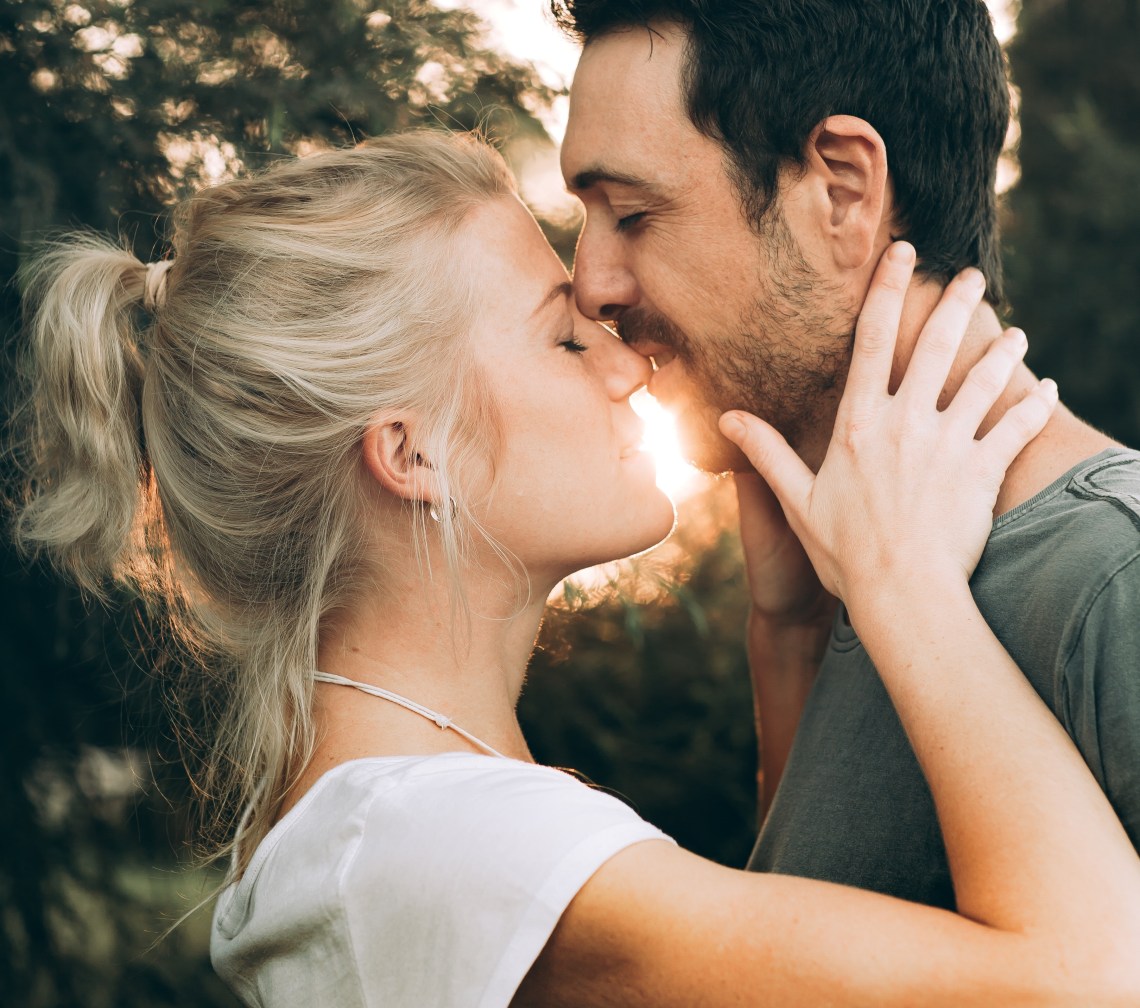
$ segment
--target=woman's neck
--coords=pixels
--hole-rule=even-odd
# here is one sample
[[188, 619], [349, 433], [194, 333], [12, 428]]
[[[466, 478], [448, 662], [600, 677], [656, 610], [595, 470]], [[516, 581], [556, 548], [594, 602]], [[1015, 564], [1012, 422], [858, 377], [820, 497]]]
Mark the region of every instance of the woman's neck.
[[[455, 601], [446, 587], [418, 580], [405, 591], [367, 600], [334, 620], [323, 635], [318, 662], [320, 670], [392, 691], [443, 715], [505, 755], [531, 760], [514, 711], [541, 619], [545, 598], [524, 602], [513, 594], [508, 600], [503, 585], [467, 585], [467, 606]], [[322, 735], [322, 748], [385, 755], [476, 750], [454, 732], [443, 732], [428, 719], [386, 701], [344, 687], [324, 686], [319, 691], [315, 712]]]

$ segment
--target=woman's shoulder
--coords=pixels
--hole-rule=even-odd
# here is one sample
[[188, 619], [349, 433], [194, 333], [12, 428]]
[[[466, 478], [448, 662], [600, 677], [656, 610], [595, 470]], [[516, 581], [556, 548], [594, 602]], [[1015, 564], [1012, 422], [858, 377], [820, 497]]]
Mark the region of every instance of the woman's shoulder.
[[469, 809], [484, 818], [491, 807], [536, 811], [536, 807], [548, 802], [558, 805], [569, 801], [576, 808], [596, 808], [599, 816], [638, 817], [630, 805], [608, 792], [595, 787], [575, 772], [518, 760], [464, 752], [451, 752], [419, 756], [368, 757], [347, 761], [327, 771], [279, 824], [287, 827], [289, 819], [325, 818], [339, 807], [356, 817], [367, 808], [414, 804], [419, 814], [430, 815], [434, 810], [453, 819]]
[[[294, 891], [304, 887], [326, 894], [382, 883], [390, 890], [419, 875], [451, 878], [455, 861], [481, 861], [480, 879], [493, 886], [498, 866], [509, 872], [533, 871], [537, 878], [561, 858], [642, 840], [665, 837], [624, 802], [560, 769], [509, 759], [459, 752], [407, 757], [367, 757], [346, 762], [328, 770], [266, 836], [253, 855], [244, 876], [227, 893], [225, 918], [244, 918], [254, 888]], [[419, 891], [433, 883], [415, 882]]]
[[356, 857], [365, 862], [376, 856], [391, 859], [401, 852], [421, 863], [435, 850], [445, 859], [455, 855], [457, 847], [470, 852], [484, 846], [487, 856], [513, 850], [515, 858], [526, 858], [528, 849], [541, 848], [541, 860], [548, 860], [553, 851], [571, 847], [580, 840], [613, 831], [656, 832], [628, 803], [563, 770], [537, 764], [470, 753], [450, 753], [421, 757], [354, 761], [332, 770], [314, 799], [314, 818], [326, 823], [333, 817], [352, 822], [365, 840]]

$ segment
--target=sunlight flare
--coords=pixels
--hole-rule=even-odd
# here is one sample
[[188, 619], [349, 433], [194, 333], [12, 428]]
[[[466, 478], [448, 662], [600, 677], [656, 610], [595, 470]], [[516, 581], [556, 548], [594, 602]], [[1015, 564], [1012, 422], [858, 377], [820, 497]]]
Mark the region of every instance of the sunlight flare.
[[657, 473], [656, 478], [657, 484], [676, 504], [707, 484], [707, 477], [685, 460], [681, 451], [673, 415], [651, 396], [645, 388], [632, 395], [631, 404], [646, 426], [642, 443], [654, 457]]

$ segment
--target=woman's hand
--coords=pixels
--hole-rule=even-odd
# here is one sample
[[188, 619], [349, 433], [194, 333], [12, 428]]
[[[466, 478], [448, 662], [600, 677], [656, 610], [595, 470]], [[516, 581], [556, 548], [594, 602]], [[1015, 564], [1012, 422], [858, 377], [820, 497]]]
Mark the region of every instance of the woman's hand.
[[898, 242], [884, 255], [859, 318], [851, 366], [831, 442], [818, 475], [813, 475], [776, 430], [757, 418], [734, 410], [721, 417], [721, 431], [741, 448], [777, 496], [790, 525], [808, 554], [824, 588], [847, 601], [886, 579], [896, 587], [922, 584], [933, 577], [969, 578], [989, 536], [995, 502], [1008, 465], [1046, 423], [1056, 403], [1056, 386], [1045, 380], [1009, 410], [981, 440], [975, 437], [984, 418], [1000, 397], [1027, 346], [1023, 332], [1008, 329], [973, 367], [951, 402], [942, 411], [936, 406], [970, 319], [985, 289], [981, 273], [969, 269], [953, 281], [923, 328], [899, 390], [892, 396], [888, 388], [898, 327], [915, 257], [913, 247]]

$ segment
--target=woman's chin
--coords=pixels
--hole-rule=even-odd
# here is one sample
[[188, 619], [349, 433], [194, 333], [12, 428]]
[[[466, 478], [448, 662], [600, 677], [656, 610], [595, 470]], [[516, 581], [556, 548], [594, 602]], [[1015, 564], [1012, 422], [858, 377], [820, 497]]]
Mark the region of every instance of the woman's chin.
[[658, 487], [657, 492], [662, 502], [658, 526], [651, 541], [638, 552], [644, 552], [662, 543], [671, 537], [676, 528], [678, 520], [678, 514], [676, 504], [671, 497]]
[[565, 579], [583, 571], [636, 557], [651, 550], [668, 539], [676, 527], [677, 515], [673, 502], [664, 492], [653, 486], [639, 502], [638, 515], [632, 515], [627, 508], [625, 527], [620, 530], [612, 527], [606, 530], [609, 534], [575, 556], [566, 557], [565, 563], [545, 567], [541, 574], [533, 568], [528, 571], [531, 585], [537, 587], [549, 579], [554, 587]]
[[649, 499], [645, 501], [646, 519], [642, 526], [630, 535], [628, 542], [621, 553], [595, 562], [602, 563], [628, 559], [644, 554], [666, 541], [672, 535], [677, 523], [677, 511], [672, 499], [655, 485], [650, 492], [653, 498], [651, 508]]

